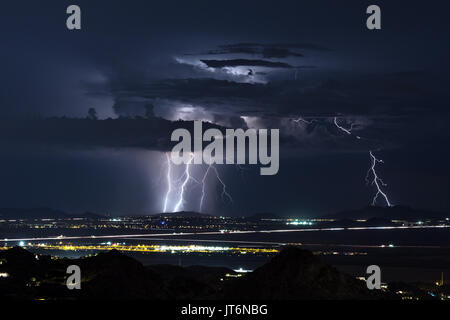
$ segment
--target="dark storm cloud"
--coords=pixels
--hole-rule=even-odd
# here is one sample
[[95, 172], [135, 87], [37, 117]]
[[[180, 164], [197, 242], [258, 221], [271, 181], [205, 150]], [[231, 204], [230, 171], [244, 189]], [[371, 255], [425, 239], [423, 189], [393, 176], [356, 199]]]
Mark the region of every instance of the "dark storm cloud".
[[[170, 140], [170, 133], [177, 128], [186, 128], [193, 133], [193, 121], [171, 121], [155, 117], [146, 119], [142, 118], [126, 118], [98, 120], [75, 118], [23, 119], [7, 120], [2, 120], [0, 130], [0, 141], [4, 145], [49, 146], [65, 149], [118, 148], [129, 148], [162, 151], [169, 151], [173, 144]], [[204, 130], [212, 127], [221, 129], [221, 127], [204, 122]]]
[[[145, 118], [141, 117], [98, 120], [77, 118], [62, 118], [32, 119], [10, 119], [0, 121], [0, 143], [3, 150], [12, 150], [18, 146], [25, 150], [29, 148], [63, 150], [125, 149], [150, 150], [166, 152], [171, 150], [176, 142], [170, 141], [171, 134], [175, 129], [184, 128], [189, 130], [193, 136], [193, 121], [171, 121], [156, 117]], [[309, 125], [300, 125], [291, 119], [283, 119], [263, 116], [256, 119], [259, 127], [280, 129], [280, 145], [286, 150], [301, 150], [310, 152], [320, 152], [324, 150], [328, 152], [338, 152], [359, 151], [380, 146], [379, 141], [373, 141], [365, 140], [356, 145], [353, 137], [349, 137], [342, 134], [329, 119], [313, 119]], [[216, 128], [225, 133], [225, 128], [238, 128], [247, 129], [248, 125], [242, 117], [219, 114], [213, 114], [214, 122], [224, 124], [220, 126], [207, 122], [203, 122], [203, 130], [210, 128]], [[359, 129], [359, 125], [355, 125], [354, 129]], [[391, 140], [395, 140], [393, 136], [389, 136]], [[365, 131], [368, 135], [371, 131]]]
[[[421, 127], [420, 121], [433, 121], [429, 116], [446, 113], [446, 103], [450, 102], [449, 96], [441, 77], [430, 72], [412, 70], [397, 72], [370, 74], [357, 73], [349, 74], [345, 72], [328, 76], [323, 73], [316, 77], [294, 80], [271, 81], [265, 84], [255, 83], [247, 83], [207, 78], [169, 79], [137, 85], [122, 83], [123, 87], [116, 87], [118, 94], [126, 92], [128, 96], [137, 97], [150, 101], [166, 100], [166, 107], [175, 106], [183, 103], [203, 108], [212, 115], [211, 121], [224, 126], [234, 128], [245, 128], [249, 125], [243, 120], [242, 116], [256, 117], [258, 128], [281, 128], [281, 144], [286, 148], [301, 150], [334, 151], [342, 152], [408, 146], [421, 139], [424, 133], [416, 129]], [[346, 127], [354, 124], [355, 133], [368, 138], [355, 143], [355, 137], [348, 137], [336, 128], [332, 120], [336, 115], [339, 119], [339, 123]], [[431, 140], [438, 138], [439, 133], [421, 125]], [[291, 120], [299, 117], [307, 117], [311, 123], [296, 123]], [[425, 139], [420, 145], [426, 145], [430, 140]]]
[[150, 110], [148, 109], [153, 107], [152, 105], [146, 101], [141, 99], [136, 101], [131, 98], [117, 96], [112, 107], [114, 111], [118, 116], [132, 117], [135, 116], [146, 116]]
[[251, 43], [239, 43], [235, 44], [231, 44], [223, 45], [218, 46], [218, 49], [210, 50], [200, 54], [207, 55], [239, 54], [252, 55], [259, 55], [265, 58], [278, 58], [297, 57], [301, 57], [305, 56], [302, 53], [291, 50], [294, 49], [301, 49], [321, 51], [329, 51], [330, 49], [318, 45], [305, 43], [306, 44], [296, 43], [285, 43], [273, 44]]
[[442, 83], [440, 78], [433, 74], [429, 73], [421, 77], [403, 76], [387, 74], [363, 74], [350, 76], [343, 74], [338, 79], [334, 78], [314, 80], [297, 80], [273, 81], [266, 84], [252, 83], [245, 83], [208, 78], [172, 79], [153, 82], [144, 86], [134, 87], [130, 86], [126, 87], [128, 93], [140, 97], [150, 99], [161, 98], [181, 101], [200, 105], [213, 111], [219, 111], [222, 106], [234, 110], [238, 114], [244, 113], [251, 110], [258, 112], [280, 116], [332, 116], [341, 115], [348, 116], [363, 115], [373, 117], [390, 115], [391, 116], [435, 112], [445, 112], [447, 104], [450, 100], [449, 94]]
[[[146, 119], [141, 117], [133, 118], [122, 117], [117, 119], [96, 120], [76, 118], [21, 119], [1, 121], [0, 141], [4, 147], [12, 145], [54, 147], [61, 149], [81, 149], [110, 148], [115, 149], [128, 148], [161, 151], [169, 151], [175, 143], [170, 141], [171, 132], [178, 128], [185, 128], [193, 134], [193, 121], [171, 121], [155, 117]], [[228, 116], [220, 114], [214, 114], [215, 122], [224, 124], [228, 127], [247, 129], [247, 125], [242, 118], [235, 116]], [[295, 140], [290, 131], [285, 128], [281, 132], [281, 143], [298, 147], [306, 145]], [[259, 120], [267, 127], [276, 127], [279, 123], [270, 117]], [[203, 130], [210, 128], [217, 128], [223, 131], [226, 128], [203, 121]], [[340, 135], [332, 126], [328, 125], [329, 133]], [[295, 127], [295, 123], [290, 123], [291, 129]]]
[[236, 129], [239, 128], [246, 129], [248, 128], [246, 123], [243, 118], [242, 118], [238, 116], [232, 116], [220, 114], [214, 114], [214, 122], [222, 124], [227, 127]]
[[206, 60], [202, 59], [201, 62], [205, 63], [208, 67], [219, 68], [227, 67], [248, 66], [259, 66], [273, 68], [294, 68], [290, 64], [282, 62], [275, 62], [264, 60], [257, 60], [241, 59], [219, 60]]

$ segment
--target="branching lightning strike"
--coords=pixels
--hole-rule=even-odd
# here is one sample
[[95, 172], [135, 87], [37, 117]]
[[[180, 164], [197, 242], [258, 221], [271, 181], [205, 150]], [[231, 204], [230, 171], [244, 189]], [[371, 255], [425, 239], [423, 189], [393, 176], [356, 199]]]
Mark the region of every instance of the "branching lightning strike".
[[[384, 161], [380, 159], [376, 158], [371, 149], [369, 152], [371, 163], [370, 167], [366, 175], [366, 180], [367, 184], [375, 185], [376, 189], [376, 193], [372, 200], [372, 205], [376, 205], [378, 199], [380, 195], [382, 196], [388, 206], [392, 206], [392, 205], [388, 198], [387, 194], [383, 191], [382, 187], [388, 186], [383, 181], [378, 175], [376, 171], [376, 163], [384, 163]], [[357, 135], [354, 135], [352, 132], [354, 128], [353, 122], [348, 129], [339, 124], [337, 117], [334, 117], [333, 120], [334, 125], [341, 131], [348, 135], [354, 136], [358, 139], [369, 140], [371, 139], [364, 139]], [[292, 120], [297, 123], [302, 122], [309, 124], [313, 121], [304, 120], [304, 118], [300, 117]], [[371, 176], [373, 177], [372, 182], [369, 181]]]
[[300, 117], [296, 119], [293, 119], [293, 121], [297, 123], [302, 122], [306, 123], [307, 124], [311, 124], [311, 121], [309, 121], [301, 117]]
[[221, 195], [222, 201], [224, 201], [226, 196], [232, 204], [233, 200], [233, 199], [226, 189], [226, 185], [223, 181], [217, 169], [214, 165], [210, 164], [207, 168], [201, 181], [202, 189], [199, 208], [199, 211], [202, 212], [203, 208], [204, 199], [206, 194], [205, 188], [206, 184], [206, 179], [211, 168], [214, 172], [216, 176], [216, 178], [222, 186], [222, 191]]
[[163, 212], [167, 212], [167, 208], [168, 202], [169, 197], [172, 190], [171, 173], [171, 162], [169, 153], [166, 153], [167, 163], [167, 182], [168, 186], [167, 187], [167, 191], [165, 196]]
[[206, 193], [205, 191], [206, 179], [210, 169], [212, 165], [210, 164], [207, 168], [203, 177], [201, 181], [202, 186], [202, 190], [199, 207], [199, 212], [202, 212], [204, 198]]
[[212, 166], [216, 174], [216, 176], [219, 182], [221, 183], [222, 187], [222, 192], [221, 196], [223, 201], [225, 196], [231, 201], [229, 202], [233, 202], [233, 200], [229, 193], [226, 190], [226, 186], [222, 179], [221, 178], [216, 167]]
[[375, 185], [377, 190], [377, 191], [372, 201], [372, 205], [376, 205], [377, 200], [379, 195], [381, 194], [385, 201], [388, 206], [392, 206], [387, 196], [383, 191], [381, 187], [382, 186], [387, 186], [387, 184], [385, 184], [381, 178], [379, 178], [376, 172], [375, 168], [377, 163], [384, 163], [384, 161], [380, 159], [378, 159], [373, 155], [372, 151], [368, 151], [371, 159], [371, 165], [366, 175], [366, 182], [369, 183], [369, 179], [371, 174], [373, 178], [371, 185]]
[[190, 168], [193, 158], [194, 160], [194, 155], [192, 154], [190, 154], [190, 158], [188, 162], [186, 163], [185, 170], [184, 174], [185, 178], [181, 186], [181, 189], [178, 202], [176, 204], [173, 211], [176, 212], [177, 212], [182, 208], [185, 201], [184, 198], [184, 194], [186, 186], [191, 179], [189, 168]]
[[[369, 184], [369, 178], [372, 174], [373, 178], [371, 185], [375, 185], [377, 191], [375, 195], [372, 200], [372, 205], [376, 205], [377, 200], [380, 194], [381, 194], [385, 201], [388, 206], [392, 206], [386, 194], [381, 187], [387, 186], [382, 179], [378, 177], [377, 173], [375, 168], [377, 163], [384, 163], [384, 161], [376, 158], [373, 154], [370, 149], [369, 153], [371, 161], [371, 165], [366, 175], [366, 183]], [[353, 122], [348, 130], [337, 123], [337, 117], [334, 117], [334, 125], [342, 131], [349, 135], [352, 135], [352, 131], [354, 126]], [[356, 136], [357, 139], [361, 139], [362, 137]]]
[[190, 158], [185, 167], [183, 174], [179, 177], [175, 179], [172, 176], [172, 166], [170, 154], [166, 152], [167, 164], [167, 174], [166, 172], [167, 188], [164, 200], [163, 212], [167, 212], [169, 205], [170, 196], [175, 189], [179, 189], [178, 200], [174, 207], [173, 212], [177, 212], [184, 209], [184, 206], [186, 202], [185, 194], [190, 182], [194, 182], [201, 186], [201, 191], [199, 205], [199, 212], [203, 212], [204, 201], [206, 196], [207, 180], [210, 171], [213, 171], [217, 180], [221, 184], [222, 190], [221, 197], [223, 201], [227, 198], [232, 204], [233, 199], [229, 193], [228, 193], [226, 185], [221, 177], [217, 168], [212, 164], [208, 165], [201, 180], [196, 179], [192, 174], [191, 169], [192, 162], [194, 158], [194, 154], [190, 154]]
[[292, 119], [293, 122], [298, 123], [302, 122], [307, 124], [311, 124], [319, 122], [318, 121], [318, 120], [314, 118], [310, 120], [305, 119], [307, 118], [301, 117], [299, 117], [295, 119]]

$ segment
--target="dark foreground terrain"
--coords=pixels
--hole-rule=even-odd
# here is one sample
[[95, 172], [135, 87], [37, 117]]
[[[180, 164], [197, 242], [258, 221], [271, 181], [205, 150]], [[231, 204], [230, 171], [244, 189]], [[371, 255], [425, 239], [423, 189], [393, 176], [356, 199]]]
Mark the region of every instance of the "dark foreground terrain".
[[[43, 255], [36, 255], [19, 247], [0, 252], [0, 271], [5, 276], [0, 278], [0, 299], [44, 299], [49, 300], [96, 299], [210, 299], [264, 299], [268, 300], [325, 299], [395, 299], [399, 296], [387, 290], [368, 290], [365, 283], [339, 271], [308, 251], [295, 247], [288, 247], [284, 249], [269, 262], [252, 272], [242, 275], [225, 268], [196, 266], [184, 267], [169, 265], [159, 265], [145, 266], [134, 259], [114, 250], [96, 255], [79, 259], [61, 259]], [[65, 284], [67, 277], [66, 270], [69, 265], [78, 265], [81, 269], [82, 279], [81, 290], [68, 290]]]

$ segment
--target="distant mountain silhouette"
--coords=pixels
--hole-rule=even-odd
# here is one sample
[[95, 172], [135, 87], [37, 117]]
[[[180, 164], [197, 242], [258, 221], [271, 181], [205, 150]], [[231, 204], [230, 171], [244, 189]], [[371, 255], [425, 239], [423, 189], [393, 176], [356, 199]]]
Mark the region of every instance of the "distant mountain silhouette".
[[332, 215], [326, 216], [327, 218], [344, 219], [349, 219], [353, 220], [362, 219], [366, 220], [373, 219], [389, 219], [387, 220], [396, 219], [429, 219], [444, 218], [449, 216], [449, 214], [430, 211], [422, 210], [417, 210], [407, 206], [396, 205], [398, 206], [387, 207], [373, 206], [368, 206], [364, 208], [356, 210], [344, 211]]
[[105, 216], [99, 214], [88, 212], [76, 214], [69, 214], [63, 211], [44, 207], [38, 208], [0, 208], [0, 219], [52, 219], [75, 218], [80, 218], [97, 219]]

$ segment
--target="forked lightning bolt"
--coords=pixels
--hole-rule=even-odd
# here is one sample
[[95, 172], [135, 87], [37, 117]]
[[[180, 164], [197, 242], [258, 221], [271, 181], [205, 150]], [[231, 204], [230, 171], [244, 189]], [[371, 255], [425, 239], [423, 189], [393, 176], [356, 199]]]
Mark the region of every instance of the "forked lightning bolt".
[[377, 191], [372, 201], [372, 205], [375, 205], [379, 195], [381, 194], [385, 201], [388, 206], [392, 206], [387, 196], [383, 191], [381, 187], [382, 186], [386, 186], [388, 185], [383, 182], [383, 180], [379, 178], [376, 172], [375, 168], [377, 163], [384, 163], [384, 161], [380, 159], [378, 159], [373, 155], [372, 151], [368, 151], [371, 159], [371, 166], [368, 171], [366, 177], [366, 182], [369, 183], [369, 179], [372, 174], [373, 179], [371, 184], [376, 186]]
[[206, 196], [207, 178], [210, 171], [213, 171], [218, 182], [221, 184], [222, 190], [221, 196], [224, 201], [226, 197], [230, 202], [234, 201], [226, 189], [226, 185], [222, 179], [216, 167], [212, 164], [208, 165], [201, 180], [197, 180], [192, 174], [191, 169], [192, 162], [194, 158], [193, 154], [190, 154], [189, 160], [185, 166], [183, 174], [178, 178], [174, 180], [172, 176], [172, 165], [169, 153], [166, 153], [167, 163], [167, 173], [166, 177], [167, 181], [167, 189], [164, 201], [163, 212], [167, 212], [169, 205], [169, 201], [170, 195], [175, 188], [180, 189], [178, 200], [174, 207], [173, 212], [177, 212], [183, 209], [185, 202], [186, 204], [185, 193], [191, 180], [201, 186], [201, 190], [199, 208], [199, 212], [203, 211], [204, 200]]
[[211, 163], [207, 168], [203, 177], [201, 181], [202, 186], [202, 190], [199, 207], [199, 212], [202, 212], [203, 203], [205, 195], [205, 184], [207, 176], [211, 167]]
[[296, 119], [293, 119], [293, 121], [297, 123], [302, 122], [309, 124], [311, 124], [314, 120], [313, 121], [309, 121], [301, 117], [300, 117]]
[[193, 159], [194, 159], [194, 155], [192, 154], [190, 154], [190, 158], [188, 162], [186, 163], [185, 170], [184, 174], [185, 178], [181, 186], [181, 189], [179, 199], [177, 203], [174, 208], [174, 212], [177, 212], [182, 208], [185, 201], [184, 198], [184, 194], [186, 186], [191, 179], [190, 173], [189, 169]]
[[206, 193], [205, 189], [206, 183], [206, 179], [210, 170], [212, 169], [213, 170], [215, 174], [217, 179], [222, 186], [222, 191], [221, 196], [223, 201], [226, 196], [228, 198], [230, 202], [233, 202], [231, 195], [227, 192], [225, 183], [223, 182], [217, 169], [214, 165], [210, 164], [207, 168], [203, 177], [201, 181], [202, 187], [202, 191], [201, 195], [199, 208], [199, 212], [202, 212], [203, 204]]
[[212, 166], [212, 167], [215, 172], [217, 178], [220, 183], [221, 183], [222, 187], [222, 192], [221, 196], [223, 201], [224, 199], [225, 195], [230, 201], [231, 202], [233, 202], [233, 200], [229, 193], [226, 190], [226, 186], [222, 179], [221, 178], [216, 167]]
[[[375, 205], [379, 196], [381, 194], [385, 201], [388, 206], [392, 206], [385, 192], [383, 192], [382, 187], [387, 186], [378, 176], [376, 172], [376, 163], [383, 163], [383, 160], [377, 158], [373, 155], [372, 151], [369, 151], [371, 161], [371, 165], [367, 173], [366, 178], [366, 182], [369, 183], [369, 178], [372, 174], [373, 179], [371, 184], [376, 186], [377, 191], [375, 195], [372, 200], [372, 205]], [[345, 133], [349, 135], [353, 135], [352, 131], [354, 126], [352, 122], [351, 127], [347, 129], [338, 124], [337, 117], [334, 117], [334, 123], [336, 127]], [[359, 136], [355, 135], [358, 140], [362, 138]], [[368, 140], [367, 138], [363, 140]]]
[[172, 190], [171, 173], [171, 161], [169, 153], [166, 153], [167, 161], [167, 191], [165, 196], [163, 212], [167, 212], [168, 199], [170, 194]]

